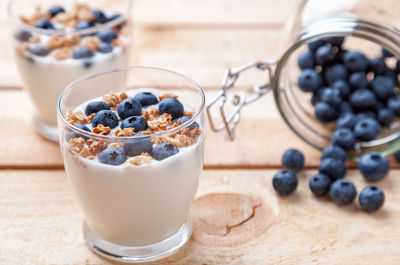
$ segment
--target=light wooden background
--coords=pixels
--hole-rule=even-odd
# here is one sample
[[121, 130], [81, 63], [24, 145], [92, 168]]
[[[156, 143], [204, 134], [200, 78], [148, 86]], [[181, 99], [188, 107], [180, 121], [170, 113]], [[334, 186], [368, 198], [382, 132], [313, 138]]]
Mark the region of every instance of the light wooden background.
[[[205, 167], [197, 196], [205, 200], [205, 206], [195, 204], [193, 212], [196, 217], [196, 207], [206, 207], [204, 219], [213, 227], [213, 216], [220, 213], [219, 204], [227, 212], [226, 225], [236, 220], [237, 224], [227, 236], [223, 237], [196, 226], [193, 237], [183, 249], [173, 256], [155, 264], [389, 264], [399, 264], [400, 219], [399, 170], [393, 170], [388, 178], [379, 183], [386, 192], [386, 204], [380, 212], [371, 215], [361, 212], [356, 205], [340, 208], [325, 199], [314, 199], [307, 188], [308, 180], [318, 166], [320, 153], [305, 145], [283, 123], [274, 105], [272, 95], [268, 95], [244, 111], [235, 142], [230, 142], [223, 133], [208, 132], [205, 156]], [[31, 119], [32, 107], [24, 91], [13, 60], [5, 11], [6, 0], [0, 0], [0, 7], [0, 141], [0, 264], [115, 264], [93, 254], [85, 246], [80, 233], [83, 216], [70, 191], [63, 168], [58, 145], [44, 140], [34, 132]], [[248, 0], [202, 0], [136, 0], [133, 7], [135, 24], [132, 64], [169, 68], [191, 77], [203, 87], [209, 100], [216, 93], [225, 69], [254, 60], [278, 58], [283, 44], [282, 29], [296, 1]], [[280, 165], [280, 156], [288, 147], [297, 147], [305, 153], [307, 169], [299, 175], [300, 185], [294, 196], [287, 198], [276, 197], [270, 180]], [[360, 191], [366, 185], [358, 171], [352, 170], [348, 175]], [[244, 78], [237, 89], [243, 90], [254, 84], [250, 78]], [[253, 207], [249, 216], [237, 209]], [[223, 197], [206, 196], [215, 193]]]

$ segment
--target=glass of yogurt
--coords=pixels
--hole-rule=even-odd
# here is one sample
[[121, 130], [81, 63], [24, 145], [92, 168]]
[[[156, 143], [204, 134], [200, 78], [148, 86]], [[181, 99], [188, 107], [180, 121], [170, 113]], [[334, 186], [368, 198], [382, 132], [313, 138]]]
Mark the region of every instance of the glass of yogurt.
[[88, 246], [97, 253], [113, 259], [131, 262], [142, 262], [156, 260], [174, 253], [190, 238], [192, 225], [189, 214], [189, 208], [195, 196], [203, 164], [203, 154], [205, 122], [203, 116], [205, 98], [202, 90], [193, 80], [174, 72], [157, 68], [131, 67], [110, 70], [85, 76], [72, 83], [61, 93], [58, 103], [58, 119], [59, 137], [66, 173], [73, 190], [85, 216], [83, 233]]
[[130, 28], [131, 0], [113, 0], [111, 6], [110, 1], [85, 1], [85, 4], [79, 4], [75, 1], [64, 1], [49, 3], [49, 1], [41, 0], [36, 1], [26, 0], [11, 0], [8, 5], [9, 18], [12, 22], [12, 36], [16, 61], [21, 78], [34, 106], [34, 124], [37, 131], [46, 138], [54, 141], [58, 141], [57, 130], [57, 118], [56, 103], [61, 90], [73, 81], [86, 74], [115, 67], [124, 67], [128, 65], [129, 54], [131, 39]]

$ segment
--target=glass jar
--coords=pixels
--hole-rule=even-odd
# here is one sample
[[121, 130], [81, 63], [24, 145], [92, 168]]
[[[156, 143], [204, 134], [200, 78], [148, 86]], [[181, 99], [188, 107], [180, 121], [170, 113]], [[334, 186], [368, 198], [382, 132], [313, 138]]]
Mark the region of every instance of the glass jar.
[[[321, 122], [316, 118], [314, 106], [317, 96], [301, 90], [298, 84], [298, 79], [302, 70], [299, 68], [298, 61], [299, 55], [307, 51], [310, 43], [315, 45], [319, 41], [325, 42], [334, 52], [335, 58], [330, 64], [342, 63], [343, 56], [346, 51], [360, 51], [368, 57], [368, 66], [372, 58], [383, 57], [387, 68], [384, 73], [373, 74], [369, 65], [367, 71], [368, 84], [367, 88], [371, 90], [371, 85], [374, 75], [391, 76], [396, 86], [391, 92], [393, 97], [399, 92], [398, 70], [396, 70], [397, 58], [400, 58], [400, 32], [396, 25], [400, 25], [400, 19], [397, 14], [397, 7], [400, 7], [400, 2], [388, 1], [361, 1], [347, 0], [343, 1], [331, 0], [326, 1], [304, 0], [299, 3], [296, 11], [287, 24], [285, 31], [285, 48], [276, 62], [258, 62], [239, 68], [228, 70], [223, 83], [223, 91], [218, 95], [222, 100], [222, 107], [226, 101], [226, 92], [234, 83], [241, 72], [253, 66], [262, 70], [269, 70], [269, 80], [265, 85], [253, 87], [256, 95], [248, 98], [237, 93], [234, 98], [233, 103], [236, 107], [234, 114], [229, 117], [220, 109], [224, 123], [221, 127], [215, 127], [211, 119], [211, 128], [218, 130], [227, 129], [232, 140], [234, 133], [234, 128], [239, 119], [240, 109], [247, 104], [253, 101], [271, 89], [273, 93], [276, 105], [282, 117], [291, 130], [305, 142], [320, 150], [331, 144], [331, 137], [336, 128], [335, 121]], [[349, 159], [356, 159], [366, 152], [377, 151], [387, 156], [400, 148], [400, 137], [399, 122], [395, 120], [389, 127], [381, 127], [379, 136], [375, 139], [370, 141], [357, 141], [353, 151], [349, 152]], [[317, 64], [314, 68], [323, 79], [323, 84], [320, 89], [333, 85], [327, 81], [325, 69], [330, 65], [322, 67]], [[345, 38], [343, 45], [336, 46], [326, 41], [327, 38], [338, 37]], [[379, 104], [384, 107], [388, 98], [378, 98]], [[208, 107], [208, 113], [211, 118], [209, 109], [213, 103], [217, 102], [217, 97]], [[377, 111], [367, 114], [371, 116], [377, 115]], [[350, 70], [345, 81], [349, 83]], [[354, 113], [360, 117], [365, 114]], [[351, 88], [351, 93], [357, 89]]]

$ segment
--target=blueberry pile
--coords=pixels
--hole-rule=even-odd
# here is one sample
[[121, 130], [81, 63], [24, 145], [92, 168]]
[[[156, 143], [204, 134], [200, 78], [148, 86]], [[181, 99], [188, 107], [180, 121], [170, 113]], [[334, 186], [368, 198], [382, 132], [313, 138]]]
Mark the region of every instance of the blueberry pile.
[[[164, 113], [168, 113], [178, 122], [183, 123], [188, 121], [191, 117], [183, 116], [184, 108], [182, 103], [178, 100], [174, 98], [165, 98], [159, 102], [159, 98], [150, 92], [141, 92], [132, 97], [128, 97], [119, 103], [116, 114], [105, 101], [93, 101], [88, 104], [85, 109], [85, 115], [95, 114], [92, 120], [92, 127], [96, 128], [99, 124], [112, 129], [119, 127], [120, 129], [133, 128], [136, 134], [134, 134], [144, 136], [140, 131], [145, 131], [148, 127], [147, 120], [142, 117], [142, 108], [153, 105], [158, 104], [158, 108], [160, 115]], [[154, 146], [149, 138], [137, 138], [133, 137], [132, 140], [123, 144], [122, 149], [114, 147], [109, 147], [100, 153], [99, 160], [102, 163], [112, 165], [119, 165], [125, 162], [127, 158], [139, 155], [143, 153], [149, 154], [156, 160], [163, 160], [178, 153], [179, 149], [173, 145], [168, 143], [164, 143]], [[75, 124], [77, 128], [90, 132], [88, 126], [81, 124]], [[200, 126], [196, 122], [187, 127], [191, 130]], [[76, 137], [83, 137], [82, 135], [75, 133], [68, 138]], [[122, 122], [119, 121], [121, 118]]]

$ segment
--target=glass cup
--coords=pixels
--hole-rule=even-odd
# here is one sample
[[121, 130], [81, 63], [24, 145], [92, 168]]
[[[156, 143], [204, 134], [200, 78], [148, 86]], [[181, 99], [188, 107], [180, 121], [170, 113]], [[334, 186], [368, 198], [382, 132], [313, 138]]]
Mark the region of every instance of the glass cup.
[[[114, 67], [124, 67], [128, 65], [131, 37], [130, 30], [131, 0], [114, 0], [110, 6], [110, 1], [103, 1], [93, 0], [85, 1], [86, 5], [75, 5], [76, 1], [64, 1], [57, 3], [67, 11], [51, 16], [48, 9], [57, 5], [53, 2], [50, 6], [48, 0], [33, 1], [29, 0], [11, 0], [8, 5], [8, 12], [12, 25], [11, 29], [16, 61], [21, 77], [35, 108], [34, 121], [35, 128], [41, 135], [50, 140], [58, 141], [56, 105], [60, 91], [73, 81], [86, 74], [104, 70]], [[45, 25], [41, 28], [37, 27], [40, 19], [50, 19], [55, 29]], [[78, 48], [86, 47], [91, 51], [84, 52], [74, 51]], [[115, 32], [116, 36], [105, 34], [111, 30]], [[35, 10], [35, 6], [41, 8]], [[60, 25], [64, 25], [63, 29]]]
[[[83, 233], [88, 246], [97, 253], [113, 259], [131, 262], [142, 262], [154, 260], [167, 256], [175, 252], [190, 238], [192, 225], [189, 215], [189, 208], [195, 196], [203, 164], [203, 149], [205, 122], [203, 118], [203, 111], [205, 101], [203, 91], [195, 82], [184, 76], [174, 72], [157, 68], [137, 67], [131, 67], [87, 75], [70, 84], [61, 94], [58, 103], [58, 118], [59, 138], [67, 176], [78, 201], [83, 210], [85, 217]], [[140, 92], [151, 92], [161, 99], [178, 95], [178, 99], [184, 106], [186, 118], [177, 118], [170, 120], [164, 130], [153, 130], [155, 125], [161, 118], [157, 110], [160, 106], [144, 107], [141, 113], [145, 118], [152, 133], [145, 130], [136, 135], [120, 134], [119, 125], [109, 133], [102, 135], [100, 130], [93, 129], [89, 132], [77, 127], [76, 123], [86, 124], [90, 128], [90, 117], [81, 112], [88, 101], [103, 100], [111, 107], [111, 111], [116, 113], [121, 99], [135, 95]], [[100, 162], [109, 148], [119, 148], [113, 155], [116, 160], [120, 159], [121, 152], [127, 156], [126, 161], [118, 165], [111, 165]], [[133, 154], [127, 149], [127, 145], [143, 146], [143, 142], [150, 143], [150, 151], [144, 154], [140, 151]], [[170, 150], [174, 149], [173, 155], [163, 159], [157, 149], [164, 144]], [[92, 121], [96, 120], [97, 113]]]

